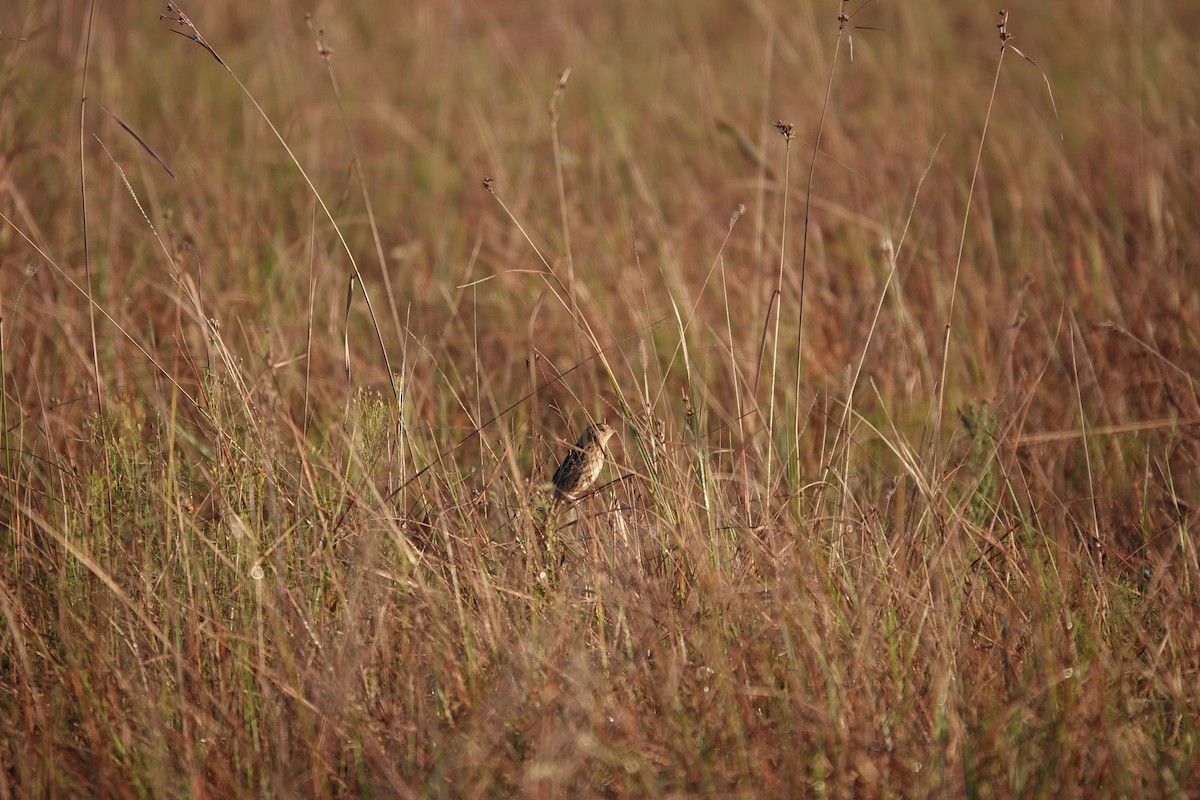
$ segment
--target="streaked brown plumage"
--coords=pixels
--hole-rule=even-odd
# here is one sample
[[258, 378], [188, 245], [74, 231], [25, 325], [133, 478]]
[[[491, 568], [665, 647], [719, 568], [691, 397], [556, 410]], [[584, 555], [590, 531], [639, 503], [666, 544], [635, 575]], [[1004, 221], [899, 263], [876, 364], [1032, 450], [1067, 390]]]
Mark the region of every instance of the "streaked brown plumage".
[[602, 470], [605, 458], [605, 446], [616, 432], [613, 427], [605, 423], [596, 423], [591, 425], [583, 432], [570, 452], [566, 455], [553, 476], [554, 491], [554, 506], [558, 506], [561, 502], [575, 499], [587, 491], [594, 485]]

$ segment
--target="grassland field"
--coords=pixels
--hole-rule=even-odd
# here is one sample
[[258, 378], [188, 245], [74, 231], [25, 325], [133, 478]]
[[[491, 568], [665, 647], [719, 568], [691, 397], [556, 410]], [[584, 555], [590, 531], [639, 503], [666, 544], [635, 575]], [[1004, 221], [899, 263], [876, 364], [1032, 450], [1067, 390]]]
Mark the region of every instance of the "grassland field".
[[[0, 798], [1200, 797], [1200, 553], [1200, 3], [1162, 0], [979, 3], [777, 0], [322, 2], [3, 0], [0, 32]], [[577, 435], [595, 420], [616, 428], [596, 489], [556, 505], [549, 482]]]

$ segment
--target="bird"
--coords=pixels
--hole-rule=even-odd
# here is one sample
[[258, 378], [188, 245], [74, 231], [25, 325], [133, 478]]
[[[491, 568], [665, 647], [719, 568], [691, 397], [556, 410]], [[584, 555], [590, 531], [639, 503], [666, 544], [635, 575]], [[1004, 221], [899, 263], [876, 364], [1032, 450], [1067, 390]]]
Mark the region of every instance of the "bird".
[[554, 495], [553, 507], [557, 508], [563, 501], [573, 500], [586, 492], [594, 485], [604, 466], [606, 444], [616, 433], [616, 429], [605, 423], [601, 422], [592, 424], [581, 434], [576, 443], [562, 461], [553, 475]]

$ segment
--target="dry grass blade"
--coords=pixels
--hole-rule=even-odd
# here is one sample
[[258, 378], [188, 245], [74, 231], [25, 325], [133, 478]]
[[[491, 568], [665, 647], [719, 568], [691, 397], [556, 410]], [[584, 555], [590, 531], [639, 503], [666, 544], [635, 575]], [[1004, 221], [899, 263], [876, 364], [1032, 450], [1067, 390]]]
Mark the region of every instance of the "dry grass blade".
[[1060, 136], [1060, 141], [1066, 141], [1062, 128], [1057, 107], [1049, 77], [1039, 64], [1010, 42], [1014, 36], [1008, 29], [1009, 12], [1002, 9], [999, 13], [1000, 20], [997, 26], [1002, 44], [1002, 49], [1010, 49], [1037, 69], [1043, 77], [1051, 103]]
[[350, 312], [353, 304], [355, 277], [351, 275], [347, 282], [347, 287], [343, 317], [343, 366], [348, 403], [353, 390], [351, 366], [350, 341]]
[[97, 102], [100, 108], [136, 141], [159, 165], [172, 180], [176, 179], [174, 173], [149, 145], [139, 134], [114, 112], [102, 103]]

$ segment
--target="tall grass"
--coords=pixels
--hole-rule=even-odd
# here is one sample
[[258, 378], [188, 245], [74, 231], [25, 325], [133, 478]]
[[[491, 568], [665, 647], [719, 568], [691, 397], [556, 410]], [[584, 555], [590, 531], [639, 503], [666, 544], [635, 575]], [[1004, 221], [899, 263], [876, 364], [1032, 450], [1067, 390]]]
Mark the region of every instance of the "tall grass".
[[[1003, 57], [992, 13], [928, 3], [612, 3], [553, 8], [531, 3], [322, 8], [214, 3], [183, 9], [66, 0], [22, 4], [0, 27], [0, 358], [4, 524], [0, 598], [0, 796], [1186, 796], [1200, 791], [1200, 564], [1196, 536], [1200, 347], [1197, 112], [1200, 14], [1178, 3], [1021, 5], [1005, 30], [1030, 61]], [[548, 477], [584, 425], [602, 417], [619, 430], [600, 490], [547, 520]]]

